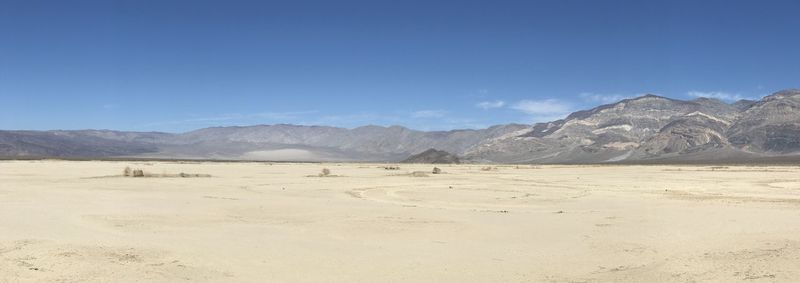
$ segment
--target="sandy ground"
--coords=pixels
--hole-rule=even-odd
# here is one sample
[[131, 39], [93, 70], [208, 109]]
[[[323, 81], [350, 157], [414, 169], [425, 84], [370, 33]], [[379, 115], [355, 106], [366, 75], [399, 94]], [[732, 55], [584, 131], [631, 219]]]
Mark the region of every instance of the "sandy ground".
[[[0, 282], [359, 282], [800, 282], [800, 167], [614, 166], [498, 166], [496, 170], [482, 171], [480, 166], [441, 166], [445, 174], [414, 178], [406, 173], [433, 168], [429, 165], [403, 165], [396, 171], [380, 169], [376, 164], [322, 164], [0, 161]], [[153, 173], [187, 173], [212, 174], [211, 178], [118, 178], [126, 165]], [[324, 167], [330, 168], [335, 177], [313, 177]]]

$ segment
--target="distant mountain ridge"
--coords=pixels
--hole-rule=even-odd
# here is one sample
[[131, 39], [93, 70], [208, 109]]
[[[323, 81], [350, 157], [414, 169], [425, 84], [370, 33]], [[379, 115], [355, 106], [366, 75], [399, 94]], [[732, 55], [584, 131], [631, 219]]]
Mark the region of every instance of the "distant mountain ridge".
[[590, 163], [665, 160], [679, 161], [704, 160], [747, 159], [800, 154], [800, 90], [783, 90], [756, 101], [744, 100], [729, 104], [714, 99], [702, 98], [686, 101], [651, 95], [647, 95], [572, 113], [564, 119], [531, 125], [508, 124], [477, 130], [419, 131], [397, 126], [367, 126], [351, 129], [323, 126], [267, 125], [206, 128], [179, 134], [151, 132], [128, 132], [103, 130], [55, 131], [0, 131], [0, 156], [95, 157], [120, 157], [313, 161], [399, 161], [429, 149], [436, 149], [454, 154], [465, 162], [534, 163]]
[[102, 130], [58, 131], [0, 131], [0, 156], [95, 157], [142, 157], [165, 158], [266, 160], [309, 161], [400, 161], [411, 155], [432, 148], [441, 149], [450, 152], [462, 153], [479, 142], [525, 128], [526, 125], [512, 124], [496, 126], [479, 130], [459, 130], [422, 132], [398, 126], [385, 127], [377, 126], [367, 126], [351, 129], [322, 126], [302, 126], [281, 124], [240, 127], [214, 127], [178, 134], [141, 132], [125, 132]]

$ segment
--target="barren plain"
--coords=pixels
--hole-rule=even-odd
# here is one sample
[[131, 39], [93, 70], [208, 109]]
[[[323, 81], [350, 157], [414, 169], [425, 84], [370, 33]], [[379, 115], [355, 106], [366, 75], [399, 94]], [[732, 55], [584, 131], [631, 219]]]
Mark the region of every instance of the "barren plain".
[[[528, 282], [800, 282], [800, 166], [599, 166], [464, 165], [440, 166], [443, 174], [430, 174], [433, 165], [400, 165], [399, 170], [385, 170], [382, 164], [325, 164], [101, 161], [0, 161], [0, 282]], [[156, 175], [138, 178], [121, 176], [125, 166]], [[318, 176], [323, 168], [331, 169], [328, 177]]]

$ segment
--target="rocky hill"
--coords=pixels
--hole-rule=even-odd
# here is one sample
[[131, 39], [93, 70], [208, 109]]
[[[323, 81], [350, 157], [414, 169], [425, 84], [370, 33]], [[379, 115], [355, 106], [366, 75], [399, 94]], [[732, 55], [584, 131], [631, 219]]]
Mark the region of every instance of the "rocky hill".
[[401, 162], [404, 163], [431, 164], [457, 164], [461, 163], [458, 157], [445, 151], [442, 151], [434, 149], [430, 149], [425, 151], [418, 154], [413, 155]]
[[683, 101], [652, 95], [647, 95], [574, 113], [561, 120], [533, 125], [527, 129], [476, 145], [465, 153], [465, 158], [485, 162], [529, 162], [542, 163], [565, 162], [613, 162], [627, 160], [641, 160], [668, 159], [672, 160], [705, 158], [717, 160], [800, 153], [800, 90], [786, 90], [774, 94], [756, 102], [742, 101], [730, 105], [717, 100], [703, 98], [690, 101]]

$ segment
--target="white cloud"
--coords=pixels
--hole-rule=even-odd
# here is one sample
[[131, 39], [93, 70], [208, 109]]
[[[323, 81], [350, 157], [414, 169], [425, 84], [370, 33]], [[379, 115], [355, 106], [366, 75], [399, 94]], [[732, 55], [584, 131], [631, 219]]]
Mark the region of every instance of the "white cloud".
[[525, 113], [532, 116], [530, 120], [533, 122], [543, 122], [557, 120], [565, 117], [572, 112], [572, 106], [565, 102], [555, 99], [547, 99], [543, 100], [523, 100], [518, 102], [511, 106], [511, 108]]
[[411, 113], [411, 117], [416, 118], [439, 118], [444, 117], [447, 113], [447, 111], [441, 110], [420, 110], [422, 111], [418, 111]]
[[492, 95], [488, 89], [478, 89], [476, 90], [472, 90], [468, 92], [467, 96], [473, 98], [486, 99]]
[[544, 100], [540, 100], [536, 101], [532, 100], [523, 100], [516, 103], [511, 108], [528, 114], [535, 115], [550, 115], [563, 113], [570, 112], [571, 106], [568, 104], [558, 100], [554, 99], [548, 99]]
[[615, 103], [625, 99], [632, 98], [639, 95], [634, 95], [612, 94], [601, 94], [586, 92], [578, 94], [584, 100], [590, 102], [606, 104]]
[[484, 101], [476, 104], [476, 107], [486, 110], [490, 109], [499, 108], [500, 108], [506, 105], [505, 101], [500, 100], [496, 100], [498, 101]]
[[725, 92], [717, 91], [708, 92], [696, 91], [689, 91], [686, 95], [693, 97], [699, 97], [712, 98], [721, 100], [726, 101], [737, 101], [743, 99], [751, 99], [753, 98], [743, 96], [739, 94], [733, 94]]

